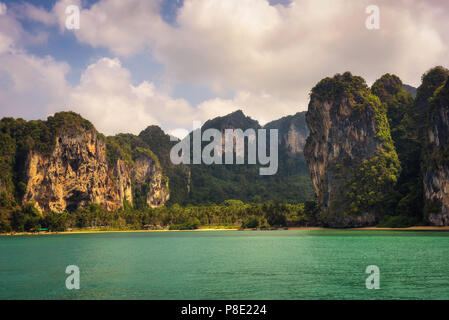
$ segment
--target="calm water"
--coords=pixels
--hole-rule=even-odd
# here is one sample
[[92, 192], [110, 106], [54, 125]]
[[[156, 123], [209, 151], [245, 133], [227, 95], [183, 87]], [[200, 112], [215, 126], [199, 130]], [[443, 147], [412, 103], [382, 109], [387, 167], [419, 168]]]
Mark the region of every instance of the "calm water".
[[[0, 237], [0, 299], [449, 299], [449, 232], [433, 232], [301, 230], [297, 231], [220, 231], [198, 232], [120, 233]], [[65, 268], [69, 265], [78, 265], [81, 271], [81, 290], [67, 290], [65, 286]], [[369, 265], [377, 265], [380, 269], [380, 290], [368, 290], [365, 286], [365, 268]]]

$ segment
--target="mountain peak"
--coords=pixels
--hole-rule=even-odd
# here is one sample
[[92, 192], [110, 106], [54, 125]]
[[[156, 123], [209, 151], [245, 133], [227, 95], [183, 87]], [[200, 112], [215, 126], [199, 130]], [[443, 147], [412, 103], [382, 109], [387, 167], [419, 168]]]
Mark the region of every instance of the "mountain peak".
[[246, 117], [244, 113], [241, 109], [239, 109], [227, 115], [228, 116], [233, 116]]
[[227, 115], [215, 118], [207, 121], [203, 126], [203, 130], [213, 128], [220, 130], [229, 129], [240, 129], [245, 130], [249, 128], [258, 129], [262, 126], [255, 120], [250, 117], [245, 115], [242, 110], [239, 109]]

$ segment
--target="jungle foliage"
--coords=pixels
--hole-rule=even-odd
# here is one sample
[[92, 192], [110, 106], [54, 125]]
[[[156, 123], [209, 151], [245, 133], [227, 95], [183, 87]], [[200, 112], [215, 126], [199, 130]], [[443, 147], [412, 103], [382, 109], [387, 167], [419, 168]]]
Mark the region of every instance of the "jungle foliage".
[[315, 217], [316, 212], [314, 203], [293, 205], [274, 203], [246, 204], [239, 200], [228, 200], [218, 205], [200, 206], [181, 206], [177, 204], [156, 208], [147, 208], [139, 211], [129, 207], [113, 212], [104, 211], [99, 205], [91, 204], [79, 211], [58, 213], [48, 212], [40, 215], [32, 205], [27, 205], [20, 209], [16, 208], [10, 219], [1, 218], [0, 223], [0, 232], [31, 232], [43, 229], [50, 231], [63, 231], [75, 229], [131, 230], [154, 229], [160, 229], [183, 230], [196, 229], [201, 226], [231, 228], [262, 228], [296, 226], [308, 226], [317, 224]]

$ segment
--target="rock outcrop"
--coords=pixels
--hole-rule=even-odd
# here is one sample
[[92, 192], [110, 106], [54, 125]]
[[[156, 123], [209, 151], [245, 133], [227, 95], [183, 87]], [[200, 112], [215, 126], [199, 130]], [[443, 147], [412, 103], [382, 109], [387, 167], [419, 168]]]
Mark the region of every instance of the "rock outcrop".
[[[31, 141], [24, 156], [16, 155], [17, 159], [24, 158], [23, 163], [18, 162], [15, 166], [24, 172], [22, 180], [26, 186], [22, 201], [24, 203], [33, 203], [40, 212], [57, 212], [77, 210], [82, 208], [91, 203], [97, 204], [109, 211], [117, 210], [123, 207], [126, 202], [133, 206], [135, 196], [145, 197], [147, 205], [151, 207], [157, 207], [165, 204], [170, 199], [168, 180], [164, 174], [157, 158], [150, 150], [137, 145], [141, 142], [138, 137], [131, 135], [126, 136], [129, 141], [121, 145], [117, 144], [115, 137], [106, 138], [97, 132], [93, 126], [77, 115], [72, 113], [61, 113], [45, 122], [39, 122], [39, 132], [52, 131], [47, 141], [40, 141], [43, 137], [34, 137], [29, 134], [15, 139], [22, 141]], [[32, 127], [34, 124], [23, 123]], [[40, 143], [46, 148], [39, 148]]]
[[[227, 115], [219, 117], [214, 118], [205, 122], [201, 129], [201, 134], [208, 129], [215, 129], [220, 131], [222, 139], [221, 144], [221, 148], [218, 148], [214, 151], [221, 155], [225, 152], [225, 143], [226, 139], [225, 129], [240, 129], [244, 132], [248, 129], [254, 129], [257, 136], [257, 130], [261, 128], [260, 124], [255, 120], [250, 117], [245, 115], [242, 110], [237, 110]], [[234, 138], [233, 147], [233, 151], [235, 152], [237, 157], [244, 157], [244, 151], [236, 148], [236, 142]], [[204, 146], [207, 143], [203, 143]]]
[[425, 132], [425, 146], [423, 160], [423, 173], [425, 201], [425, 212], [427, 220], [433, 225], [442, 226], [449, 226], [449, 81], [446, 80], [445, 84], [436, 89], [434, 95], [430, 101], [430, 107], [428, 123]]
[[131, 179], [130, 168], [124, 161], [118, 160], [115, 168], [110, 168], [107, 162], [105, 141], [99, 138], [94, 130], [88, 130], [76, 135], [62, 134], [56, 138], [56, 144], [52, 153], [47, 155], [31, 150], [29, 154], [26, 166], [28, 180], [24, 202], [35, 202], [35, 206], [41, 211], [51, 211], [58, 212], [78, 209], [89, 203], [101, 204], [106, 210], [115, 210], [122, 207], [124, 198], [132, 202]]
[[309, 130], [306, 123], [305, 116], [306, 112], [299, 112], [294, 115], [284, 117], [266, 124], [263, 129], [278, 129], [279, 131], [278, 138], [279, 136], [279, 145], [283, 146], [287, 149], [290, 154], [295, 154], [303, 152], [306, 141], [309, 134]]
[[373, 95], [362, 78], [353, 76], [349, 72], [322, 80], [313, 88], [306, 118], [310, 133], [305, 146], [304, 154], [307, 160], [321, 213], [320, 220], [324, 225], [334, 227], [350, 227], [374, 225], [378, 221], [381, 207], [385, 206], [389, 191], [393, 188], [400, 170], [399, 161], [392, 142], [385, 110], [377, 97]]
[[169, 194], [165, 191], [161, 191], [161, 195], [159, 199], [163, 199], [169, 196], [170, 200], [174, 203], [184, 204], [190, 199], [191, 183], [191, 172], [189, 166], [183, 164], [175, 165], [171, 162], [170, 155], [171, 148], [178, 142], [174, 141], [171, 141], [170, 136], [163, 131], [159, 126], [151, 125], [141, 132], [138, 137], [148, 146], [150, 150], [154, 152], [158, 159], [163, 170], [162, 180], [167, 175], [169, 182]]
[[425, 135], [426, 127], [427, 120], [429, 115], [429, 106], [430, 98], [432, 98], [436, 90], [444, 84], [449, 75], [449, 70], [441, 66], [438, 66], [431, 69], [425, 73], [422, 77], [422, 81], [421, 85], [417, 89], [414, 107], [414, 111], [412, 117], [417, 126], [418, 138], [423, 139]]
[[170, 195], [168, 187], [168, 182], [166, 178], [163, 174], [160, 165], [149, 157], [141, 156], [135, 160], [134, 175], [134, 180], [137, 185], [140, 186], [146, 183], [148, 184], [148, 190], [146, 194], [146, 202], [149, 206], [153, 208], [158, 207], [166, 203], [170, 199]]

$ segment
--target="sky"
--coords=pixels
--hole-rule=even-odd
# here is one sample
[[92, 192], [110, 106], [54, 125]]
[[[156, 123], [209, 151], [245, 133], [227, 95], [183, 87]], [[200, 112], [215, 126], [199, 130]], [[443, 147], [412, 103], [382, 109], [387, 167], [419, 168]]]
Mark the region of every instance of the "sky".
[[[73, 110], [91, 121], [100, 132], [111, 135], [123, 132], [136, 134], [150, 125], [160, 125], [166, 132], [175, 133], [181, 128], [191, 131], [193, 121], [203, 121], [239, 110], [263, 123], [307, 109], [310, 90], [322, 78], [347, 71], [363, 77], [369, 85], [385, 73], [395, 73], [408, 85], [419, 86], [421, 75], [433, 66], [440, 65], [449, 67], [449, 0], [271, 0], [41, 0], [17, 1], [0, 0], [0, 116], [29, 119], [44, 119], [58, 111]], [[76, 5], [80, 11], [79, 29], [68, 29], [66, 7]], [[368, 29], [365, 23], [370, 14], [365, 11], [370, 4], [379, 7], [379, 29]]]

